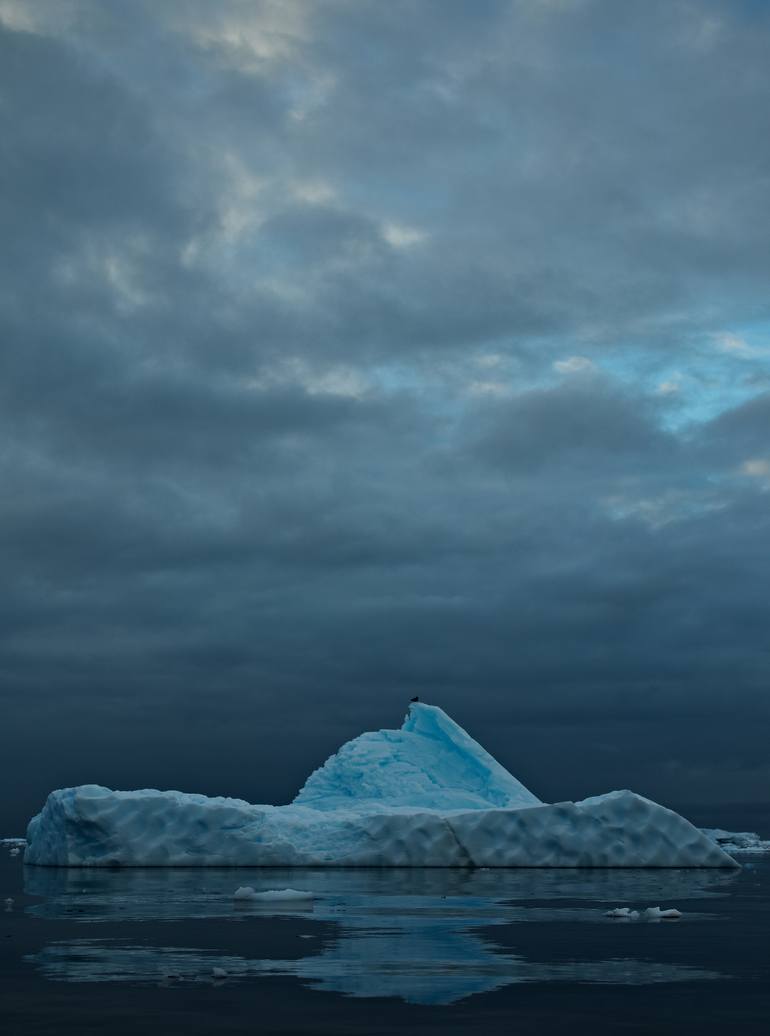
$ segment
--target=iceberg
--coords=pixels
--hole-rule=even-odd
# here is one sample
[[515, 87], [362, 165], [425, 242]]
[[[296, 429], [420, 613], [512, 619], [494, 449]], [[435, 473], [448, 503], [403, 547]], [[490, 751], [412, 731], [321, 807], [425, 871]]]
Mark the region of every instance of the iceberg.
[[726, 851], [730, 853], [770, 853], [770, 840], [762, 839], [756, 832], [734, 832], [718, 829], [701, 828], [702, 833], [708, 837]]
[[49, 866], [195, 866], [482, 867], [736, 867], [735, 861], [713, 840], [676, 813], [628, 790], [615, 791], [578, 802], [542, 803], [439, 707], [412, 703], [401, 729], [365, 733], [345, 744], [311, 776], [289, 806], [255, 805], [236, 799], [158, 790], [114, 791], [94, 784], [54, 791], [28, 828], [24, 863]]
[[264, 904], [277, 903], [292, 903], [305, 904], [312, 903], [314, 897], [313, 893], [302, 890], [291, 889], [256, 891], [252, 886], [240, 886], [233, 894], [233, 899], [239, 902]]

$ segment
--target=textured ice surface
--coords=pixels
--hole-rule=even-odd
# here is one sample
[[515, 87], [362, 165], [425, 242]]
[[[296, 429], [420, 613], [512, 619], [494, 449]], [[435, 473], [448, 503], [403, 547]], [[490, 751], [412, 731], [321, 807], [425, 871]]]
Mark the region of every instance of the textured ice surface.
[[295, 803], [327, 812], [350, 808], [367, 812], [388, 811], [401, 806], [443, 810], [478, 809], [540, 805], [539, 800], [439, 708], [417, 703], [411, 706], [401, 729], [365, 733], [347, 743], [320, 768], [311, 775], [295, 799]]
[[362, 735], [346, 745], [310, 778], [293, 803], [287, 806], [251, 805], [241, 800], [153, 790], [123, 792], [92, 785], [54, 791], [27, 831], [26, 863], [60, 866], [171, 866], [646, 867], [734, 866], [734, 862], [717, 844], [676, 813], [629, 791], [616, 791], [578, 803], [542, 804], [439, 708], [420, 704], [412, 706], [401, 730]]

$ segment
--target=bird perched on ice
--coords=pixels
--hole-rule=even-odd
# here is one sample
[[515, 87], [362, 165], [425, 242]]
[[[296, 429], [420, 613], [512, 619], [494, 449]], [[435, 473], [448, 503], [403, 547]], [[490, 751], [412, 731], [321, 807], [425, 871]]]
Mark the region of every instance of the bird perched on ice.
[[416, 695], [410, 699], [410, 702], [413, 703], [419, 702], [419, 696]]

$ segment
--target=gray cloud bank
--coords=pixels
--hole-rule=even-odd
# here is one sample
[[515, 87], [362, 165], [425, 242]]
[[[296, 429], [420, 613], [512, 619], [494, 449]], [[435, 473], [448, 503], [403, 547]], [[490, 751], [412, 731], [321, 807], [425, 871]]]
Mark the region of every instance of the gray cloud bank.
[[343, 740], [365, 728], [396, 725], [412, 692], [446, 707], [543, 798], [561, 799], [626, 785], [670, 803], [767, 802], [770, 428], [770, 63], [770, 16], [764, 3], [525, 0], [518, 2], [122, 2], [118, 0], [0, 0], [0, 432], [2, 588], [0, 592], [0, 739], [5, 785], [0, 821], [15, 832], [53, 786], [93, 781], [119, 786], [155, 785], [281, 801]]

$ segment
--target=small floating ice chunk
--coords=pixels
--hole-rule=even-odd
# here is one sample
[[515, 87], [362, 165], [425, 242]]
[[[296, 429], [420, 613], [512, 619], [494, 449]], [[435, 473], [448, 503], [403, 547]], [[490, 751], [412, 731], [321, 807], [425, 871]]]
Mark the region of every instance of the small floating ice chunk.
[[624, 907], [620, 908], [616, 908], [605, 912], [605, 916], [614, 918], [630, 920], [636, 920], [640, 917], [639, 912], [628, 907]]
[[313, 894], [306, 891], [291, 889], [284, 889], [282, 890], [269, 890], [256, 894], [255, 899], [259, 901], [268, 902], [312, 902], [314, 898]]
[[226, 978], [228, 974], [226, 970], [220, 967], [212, 967], [212, 976], [216, 979], [221, 979]]
[[677, 908], [671, 908], [661, 909], [659, 906], [646, 908], [643, 915], [646, 920], [676, 919], [681, 918], [682, 914]]
[[314, 898], [313, 893], [289, 888], [280, 890], [268, 890], [260, 892], [249, 886], [240, 886], [233, 895], [234, 900], [253, 902], [311, 902]]
[[640, 912], [628, 907], [621, 907], [612, 909], [605, 912], [605, 916], [617, 919], [626, 920], [643, 920], [648, 921], [666, 919], [679, 919], [683, 914], [675, 908], [662, 909], [658, 906], [655, 907], [649, 907]]
[[4, 899], [4, 905], [6, 912], [12, 911], [14, 904], [14, 900], [11, 896]]
[[19, 855], [20, 851], [20, 848], [16, 847], [14, 847], [9, 850], [9, 855], [14, 857]]
[[605, 912], [605, 916], [625, 920], [638, 920], [639, 916], [639, 912], [628, 907], [624, 907], [622, 908], [616, 908]]

